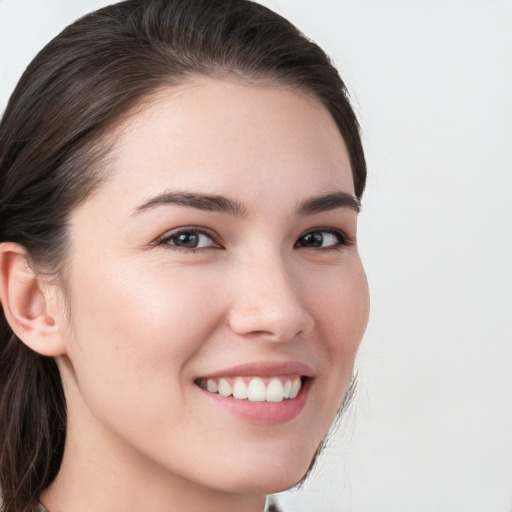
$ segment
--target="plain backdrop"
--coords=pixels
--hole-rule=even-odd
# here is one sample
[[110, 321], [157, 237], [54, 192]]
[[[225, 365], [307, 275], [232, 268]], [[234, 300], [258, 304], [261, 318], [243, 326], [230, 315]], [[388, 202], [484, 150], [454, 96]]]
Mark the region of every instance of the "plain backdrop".
[[[348, 87], [362, 126], [369, 167], [369, 179], [360, 222], [360, 248], [369, 279], [372, 303], [371, 320], [358, 357], [359, 391], [354, 406], [330, 442], [316, 470], [302, 490], [285, 493], [279, 498], [287, 511], [302, 512], [512, 512], [512, 0], [264, 0], [266, 4], [289, 18], [330, 53]], [[0, 0], [0, 110], [4, 109], [9, 95], [23, 70], [41, 46], [79, 15], [111, 2], [96, 0]]]

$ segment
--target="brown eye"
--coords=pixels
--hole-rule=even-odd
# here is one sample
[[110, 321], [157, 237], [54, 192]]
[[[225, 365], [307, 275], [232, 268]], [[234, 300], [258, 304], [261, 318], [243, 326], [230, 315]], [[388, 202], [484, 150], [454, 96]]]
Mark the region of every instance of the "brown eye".
[[332, 248], [346, 244], [346, 240], [343, 234], [336, 231], [318, 230], [309, 232], [301, 236], [296, 243], [296, 247], [319, 248]]
[[187, 248], [197, 248], [199, 244], [200, 238], [197, 233], [180, 233], [174, 237], [170, 240], [174, 245]]
[[210, 235], [202, 231], [187, 229], [189, 230], [183, 230], [169, 234], [161, 239], [160, 244], [169, 245], [177, 248], [181, 248], [191, 250], [201, 249], [205, 248], [218, 247]]

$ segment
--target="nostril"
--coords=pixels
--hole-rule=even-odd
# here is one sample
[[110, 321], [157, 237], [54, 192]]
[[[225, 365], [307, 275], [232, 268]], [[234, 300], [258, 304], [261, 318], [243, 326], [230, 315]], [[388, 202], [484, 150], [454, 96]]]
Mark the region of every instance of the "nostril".
[[304, 309], [298, 304], [296, 308], [276, 307], [267, 307], [253, 308], [244, 310], [240, 309], [232, 309], [229, 316], [229, 325], [234, 332], [240, 335], [248, 336], [251, 338], [264, 340], [266, 336], [269, 341], [285, 342], [290, 341], [311, 332], [314, 322], [312, 316]]

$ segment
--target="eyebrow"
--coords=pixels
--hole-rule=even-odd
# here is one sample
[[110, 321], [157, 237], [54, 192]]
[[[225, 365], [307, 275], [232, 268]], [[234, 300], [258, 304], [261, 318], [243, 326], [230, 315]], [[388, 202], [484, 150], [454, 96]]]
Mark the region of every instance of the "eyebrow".
[[134, 213], [138, 213], [164, 205], [171, 204], [194, 208], [201, 210], [227, 213], [239, 217], [243, 217], [247, 214], [246, 209], [239, 201], [227, 198], [223, 196], [177, 191], [169, 191], [161, 194], [149, 200], [137, 208]]
[[[150, 199], [135, 209], [135, 214], [161, 206], [171, 204], [207, 211], [226, 213], [239, 217], [243, 217], [247, 215], [247, 210], [241, 202], [219, 195], [212, 195], [197, 193], [178, 191], [167, 191]], [[313, 197], [300, 203], [297, 209], [297, 214], [305, 216], [341, 208], [348, 208], [358, 213], [360, 210], [360, 203], [358, 199], [352, 195], [341, 191]]]
[[299, 215], [309, 215], [341, 208], [347, 208], [353, 210], [358, 214], [360, 211], [360, 201], [354, 196], [348, 193], [339, 191], [341, 192], [335, 192], [311, 198], [301, 203], [297, 210]]

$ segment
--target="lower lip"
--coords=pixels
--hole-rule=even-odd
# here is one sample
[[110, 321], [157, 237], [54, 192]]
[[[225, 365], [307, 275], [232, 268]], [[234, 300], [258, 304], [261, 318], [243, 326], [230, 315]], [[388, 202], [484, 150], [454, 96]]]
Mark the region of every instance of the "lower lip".
[[275, 425], [285, 423], [292, 420], [298, 416], [306, 404], [309, 393], [312, 383], [313, 378], [308, 378], [303, 384], [299, 393], [294, 399], [289, 399], [278, 402], [255, 402], [247, 400], [236, 399], [232, 397], [227, 397], [198, 388], [206, 397], [225, 409], [230, 413], [243, 420], [250, 423], [260, 425]]

